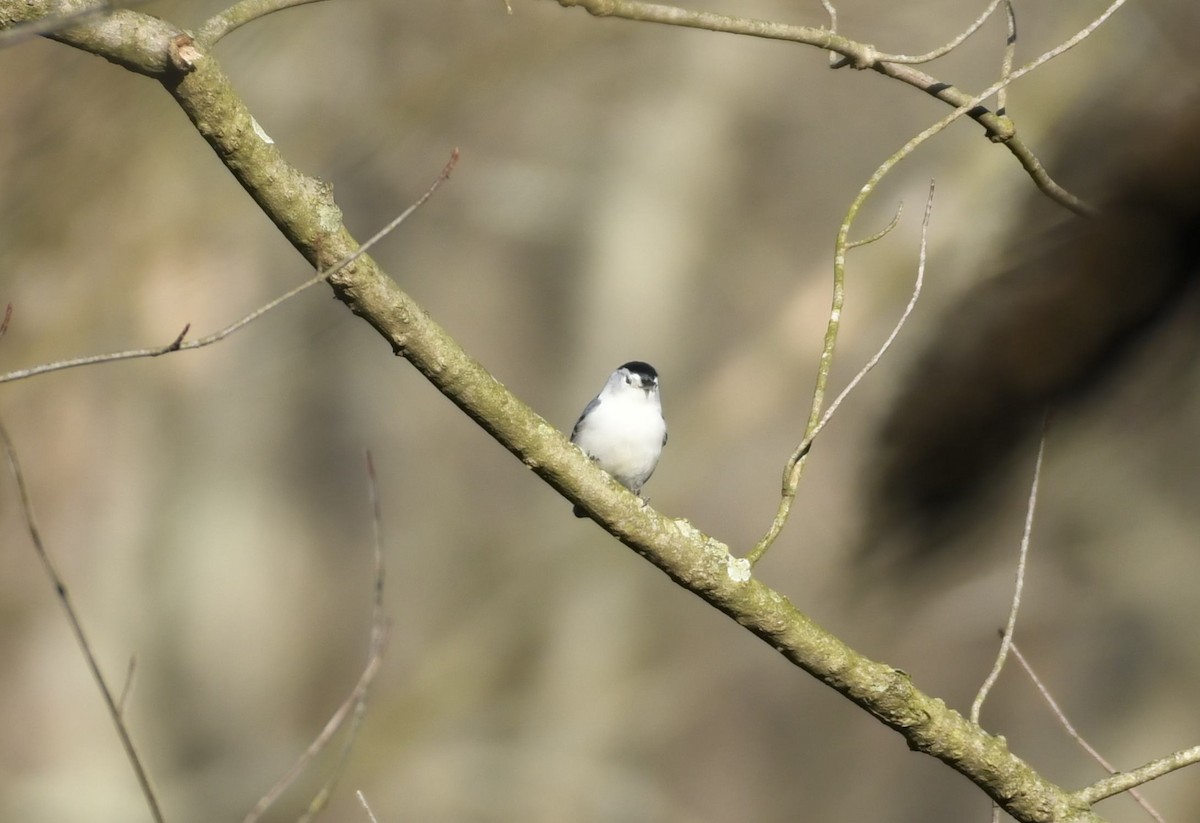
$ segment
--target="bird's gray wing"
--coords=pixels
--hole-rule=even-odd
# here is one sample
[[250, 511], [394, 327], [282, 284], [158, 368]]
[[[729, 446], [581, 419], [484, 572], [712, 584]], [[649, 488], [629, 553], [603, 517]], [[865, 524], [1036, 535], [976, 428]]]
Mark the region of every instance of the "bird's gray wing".
[[587, 405], [581, 414], [572, 431], [570, 439], [573, 443], [580, 430], [580, 427], [584, 420], [600, 403], [600, 399], [597, 395]]

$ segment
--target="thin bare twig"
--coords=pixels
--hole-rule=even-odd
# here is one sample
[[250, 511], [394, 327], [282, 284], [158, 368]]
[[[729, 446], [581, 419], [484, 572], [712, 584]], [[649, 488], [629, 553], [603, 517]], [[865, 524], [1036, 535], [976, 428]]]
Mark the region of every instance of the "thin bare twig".
[[373, 520], [375, 577], [371, 627], [367, 662], [353, 690], [334, 713], [317, 736], [292, 766], [262, 797], [244, 819], [244, 823], [254, 823], [282, 794], [326, 747], [334, 736], [350, 718], [347, 734], [336, 765], [300, 820], [308, 821], [323, 809], [344, 769], [360, 728], [370, 687], [381, 667], [388, 633], [388, 623], [383, 604], [385, 574], [381, 514], [376, 476], [372, 458], [368, 451], [366, 460]]
[[878, 59], [882, 61], [905, 64], [917, 64], [930, 62], [948, 54], [964, 42], [972, 35], [979, 30], [995, 11], [1001, 0], [991, 0], [990, 4], [970, 26], [949, 42], [931, 51], [921, 55], [913, 56], [897, 54], [878, 54]]
[[364, 794], [361, 790], [357, 790], [356, 795], [360, 803], [366, 812], [370, 823], [378, 823], [376, 818]]
[[388, 624], [383, 605], [384, 583], [384, 563], [382, 513], [377, 477], [371, 453], [366, 450], [365, 457], [369, 483], [369, 494], [372, 510], [373, 537], [375, 572], [375, 586], [370, 645], [370, 656], [376, 671], [367, 676], [365, 671], [354, 704], [354, 712], [336, 764], [325, 784], [313, 799], [305, 813], [299, 819], [300, 823], [308, 823], [324, 809], [349, 761], [349, 757], [362, 725], [366, 709], [368, 690], [381, 662], [387, 638]]
[[[919, 298], [923, 285], [927, 256], [927, 235], [935, 188], [931, 179], [922, 225], [917, 274], [912, 295], [897, 323], [878, 351], [867, 362], [834, 400], [817, 423], [812, 425], [786, 465], [783, 478], [782, 501], [772, 526], [746, 558], [751, 565], [757, 563], [773, 543], [786, 523], [798, 486], [800, 467], [818, 433], [822, 430], [849, 394], [879, 362], [892, 345], [914, 309]], [[891, 230], [900, 218], [899, 208], [892, 223], [881, 232], [870, 238], [848, 246], [848, 248], [878, 239]]]
[[433, 195], [443, 182], [448, 179], [459, 158], [457, 147], [438, 176], [421, 197], [355, 250], [327, 270], [323, 271], [217, 332], [195, 340], [183, 341], [191, 325], [187, 324], [171, 343], [161, 346], [88, 356], [53, 362], [11, 372], [0, 374], [0, 384], [32, 377], [60, 370], [97, 364], [138, 358], [155, 357], [175, 352], [200, 348], [219, 342], [295, 296], [317, 284], [323, 282], [355, 261], [394, 230]]
[[836, 33], [837, 27], [837, 10], [830, 0], [821, 0], [821, 4], [830, 17], [830, 22], [829, 31], [832, 33]]
[[51, 582], [92, 675], [100, 691], [127, 757], [132, 767], [152, 817], [156, 823], [164, 823], [163, 815], [145, 768], [126, 726], [119, 706], [101, 671], [97, 660], [69, 596], [65, 581], [49, 554], [37, 525], [31, 498], [15, 447], [2, 421], [0, 421], [0, 437], [16, 484], [27, 529], [45, 573]]
[[[644, 0], [556, 0], [563, 7], [579, 6], [595, 16], [611, 17], [806, 44], [833, 52], [844, 59], [834, 61], [833, 66], [850, 65], [857, 69], [869, 69], [914, 87], [956, 108], [954, 120], [961, 116], [959, 109], [985, 128], [990, 139], [1003, 144], [1018, 160], [1040, 190], [1057, 203], [1077, 214], [1086, 215], [1094, 213], [1092, 208], [1053, 180], [1035, 154], [1019, 137], [1011, 121], [990, 111], [980, 104], [1027, 70], [1023, 70], [974, 97], [910, 65], [880, 59], [878, 51], [872, 46], [842, 37], [827, 29], [793, 25], [705, 12], [697, 12]], [[1111, 6], [1079, 35], [1035, 61], [1034, 67], [1070, 48], [1089, 35], [1126, 1], [1116, 0]]]
[[0, 320], [0, 339], [7, 333], [13, 313], [13, 307], [11, 303], [7, 303], [2, 322]]
[[1000, 89], [1072, 48], [1092, 33], [1126, 1], [1115, 0], [1107, 10], [1073, 37], [1010, 74], [1008, 78], [998, 81], [905, 143], [900, 149], [885, 160], [861, 188], [840, 226], [834, 254], [834, 271], [830, 313], [819, 361], [812, 405], [804, 439], [785, 465], [780, 501], [775, 518], [767, 532], [747, 557], [753, 563], [762, 557], [780, 533], [788, 518], [811, 442], [812, 431], [819, 423], [839, 333], [845, 294], [845, 275], [846, 257], [851, 245], [849, 234], [852, 225], [862, 207], [884, 177], [900, 162], [925, 142], [965, 115]]
[[896, 228], [902, 215], [903, 209], [903, 202], [898, 204], [897, 210], [888, 224], [878, 232], [866, 238], [848, 243], [846, 249], [852, 249], [871, 244], [880, 240]]
[[1002, 634], [1001, 645], [992, 669], [981, 686], [972, 704], [970, 715], [970, 720], [978, 725], [982, 706], [1001, 673], [1013, 640], [1015, 625], [1021, 602], [1038, 493], [1041, 472], [1043, 461], [1049, 421], [1049, 412], [1044, 418], [1026, 510], [1026, 514], [1020, 546], [1016, 574], [1016, 579], [1008, 618]]
[[218, 41], [239, 27], [275, 12], [302, 5], [320, 2], [322, 0], [242, 0], [208, 20], [202, 25], [196, 37], [197, 42], [205, 49], [211, 48]]
[[1175, 771], [1200, 762], [1200, 746], [1194, 746], [1148, 763], [1141, 767], [1129, 771], [1117, 773], [1076, 792], [1072, 796], [1075, 800], [1089, 806], [1099, 801], [1119, 794]]
[[[829, 422], [845, 399], [878, 364], [897, 338], [916, 306], [922, 292], [926, 269], [928, 230], [932, 212], [935, 182], [931, 179], [921, 228], [917, 272], [911, 296], [896, 324], [877, 352], [873, 355], [826, 409], [820, 421], [806, 438], [810, 444]], [[898, 209], [895, 220], [899, 220], [900, 214]], [[849, 246], [851, 248], [861, 244], [856, 243]], [[808, 447], [802, 447], [805, 452]]]
[[[1017, 40], [1017, 32], [1015, 16], [1015, 9], [1011, 0], [1005, 0], [1007, 26], [1008, 30], [1001, 69], [1001, 80], [1008, 78], [1012, 71]], [[1006, 85], [997, 92], [997, 106], [996, 113], [1000, 116], [1006, 116], [1008, 87]]]
[[[1117, 774], [1117, 769], [1083, 738], [1070, 721], [1047, 687], [1038, 676], [1015, 642], [1011, 642], [1011, 652], [1026, 673], [1066, 732], [1075, 741], [1110, 774]], [[1166, 823], [1161, 815], [1156, 811], [1136, 788], [1131, 788], [1128, 794], [1158, 823]]]
[[[830, 22], [829, 31], [836, 34], [838, 24], [836, 7], [828, 0], [821, 0], [821, 4], [830, 17]], [[828, 58], [831, 66], [836, 67], [841, 62], [842, 58], [834, 52], [830, 52]]]

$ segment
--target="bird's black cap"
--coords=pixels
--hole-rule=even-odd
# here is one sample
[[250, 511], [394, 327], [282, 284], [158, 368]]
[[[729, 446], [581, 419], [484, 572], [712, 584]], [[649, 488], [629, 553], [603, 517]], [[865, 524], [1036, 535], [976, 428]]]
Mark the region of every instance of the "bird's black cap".
[[654, 367], [647, 363], [642, 361], [630, 361], [623, 364], [619, 368], [638, 374], [645, 378], [650, 378], [657, 382], [658, 374]]

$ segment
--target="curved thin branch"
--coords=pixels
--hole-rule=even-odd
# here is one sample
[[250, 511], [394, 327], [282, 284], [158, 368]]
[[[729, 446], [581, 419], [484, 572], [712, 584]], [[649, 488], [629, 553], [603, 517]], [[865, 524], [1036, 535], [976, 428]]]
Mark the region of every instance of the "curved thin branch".
[[900, 202], [891, 220], [884, 228], [874, 234], [862, 239], [848, 243], [847, 248], [852, 249], [872, 244], [880, 240], [896, 228], [901, 218], [903, 210], [903, 202]]
[[[1014, 60], [1017, 40], [1017, 30], [1015, 16], [1015, 9], [1011, 0], [1005, 0], [1007, 28], [1008, 28], [1000, 75], [1002, 80], [1008, 78], [1011, 73]], [[1008, 88], [1006, 85], [997, 92], [997, 114], [1004, 116], [1007, 110], [1007, 96]]]
[[1175, 771], [1200, 762], [1200, 746], [1195, 746], [1174, 753], [1127, 772], [1121, 772], [1074, 793], [1076, 799], [1090, 806], [1099, 801], [1119, 794]]
[[[795, 499], [804, 462], [815, 439], [850, 393], [880, 361], [890, 348], [915, 308], [923, 286], [926, 264], [927, 234], [932, 208], [935, 183], [931, 180], [923, 219], [916, 280], [911, 297], [895, 326], [880, 348], [867, 362], [830, 405], [818, 422], [813, 424], [814, 416], [821, 410], [816, 399], [811, 412], [809, 429], [787, 462], [783, 475], [781, 499], [777, 512], [767, 532], [746, 556], [746, 560], [752, 567], [765, 555], [785, 526]], [[873, 241], [889, 232], [898, 222], [901, 209], [898, 209], [892, 223], [881, 232], [865, 240], [847, 244], [847, 249]], [[834, 313], [830, 319], [830, 326], [836, 336], [836, 328], [840, 323], [841, 304], [834, 303]], [[819, 370], [818, 389], [823, 399], [824, 387]], [[835, 274], [835, 292], [842, 293], [836, 286], [841, 281]], [[828, 377], [828, 369], [823, 374]]]
[[1050, 416], [1048, 411], [1044, 417], [1027, 505], [1022, 537], [1020, 542], [1014, 589], [1007, 621], [1001, 635], [1001, 642], [994, 665], [981, 686], [972, 704], [969, 717], [973, 722], [978, 723], [984, 702], [1000, 676], [1013, 642], [1016, 621], [1021, 603], [1033, 526]]
[[879, 54], [878, 59], [889, 62], [911, 64], [919, 64], [933, 61], [951, 52], [979, 30], [995, 11], [1001, 0], [991, 0], [990, 4], [970, 26], [949, 42], [925, 54], [914, 56], [895, 54]]
[[864, 185], [848, 209], [847, 214], [839, 228], [834, 257], [834, 278], [830, 314], [820, 356], [812, 406], [804, 438], [785, 466], [780, 503], [775, 517], [767, 532], [746, 558], [753, 564], [763, 556], [780, 533], [788, 517], [823, 404], [837, 340], [844, 301], [844, 283], [846, 256], [851, 244], [849, 237], [850, 228], [862, 207], [887, 173], [922, 144], [968, 113], [981, 102], [1023, 75], [1032, 71], [1076, 45], [1098, 28], [1126, 0], [1116, 0], [1102, 15], [1070, 39], [993, 84], [978, 95], [914, 137], [881, 164]]
[[[837, 32], [838, 21], [837, 17], [838, 15], [836, 7], [828, 0], [821, 0], [821, 3], [830, 18], [830, 23], [829, 30], [832, 34]], [[832, 52], [829, 55], [829, 61], [831, 66], [836, 68], [839, 62], [839, 56]]]
[[[1060, 205], [1078, 214], [1089, 215], [1095, 211], [1083, 201], [1068, 192], [1053, 180], [1030, 148], [1017, 136], [1012, 122], [982, 106], [983, 102], [1024, 72], [1017, 73], [980, 95], [972, 96], [909, 65], [882, 60], [874, 47], [839, 36], [828, 30], [704, 12], [694, 12], [675, 7], [635, 0], [555, 0], [564, 7], [579, 6], [595, 16], [612, 17], [806, 44], [833, 52], [844, 57], [835, 65], [850, 65], [857, 69], [869, 69], [912, 86], [950, 105], [960, 108], [969, 103], [966, 114], [985, 128], [989, 139], [1004, 144], [1018, 160], [1040, 190]], [[1062, 50], [1069, 49], [1107, 19], [1126, 0], [1116, 0], [1112, 6], [1080, 36], [1069, 41]]]
[[323, 0], [242, 0], [234, 5], [215, 15], [202, 25], [196, 37], [197, 42], [207, 49], [211, 47], [222, 38], [238, 28], [275, 12], [302, 5], [319, 2]]
[[337, 732], [349, 721], [349, 728], [335, 768], [300, 820], [308, 821], [325, 806], [347, 762], [350, 751], [360, 729], [370, 688], [381, 667], [388, 634], [388, 622], [383, 603], [385, 571], [383, 545], [381, 508], [379, 498], [377, 480], [371, 453], [365, 454], [372, 515], [375, 576], [371, 626], [367, 661], [353, 689], [312, 742], [291, 767], [262, 797], [244, 819], [244, 823], [255, 823], [326, 747]]

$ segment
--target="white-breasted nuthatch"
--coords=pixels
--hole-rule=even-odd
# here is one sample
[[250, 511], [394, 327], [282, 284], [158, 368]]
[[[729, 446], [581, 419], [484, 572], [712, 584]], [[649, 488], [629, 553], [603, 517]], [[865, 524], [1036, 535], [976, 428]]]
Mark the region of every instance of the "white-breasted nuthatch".
[[[641, 489], [654, 471], [667, 440], [667, 429], [662, 412], [657, 371], [650, 365], [641, 361], [631, 361], [620, 366], [612, 373], [598, 395], [585, 407], [571, 434], [571, 440], [619, 482], [640, 496]], [[577, 505], [573, 511], [578, 518], [587, 514]]]

